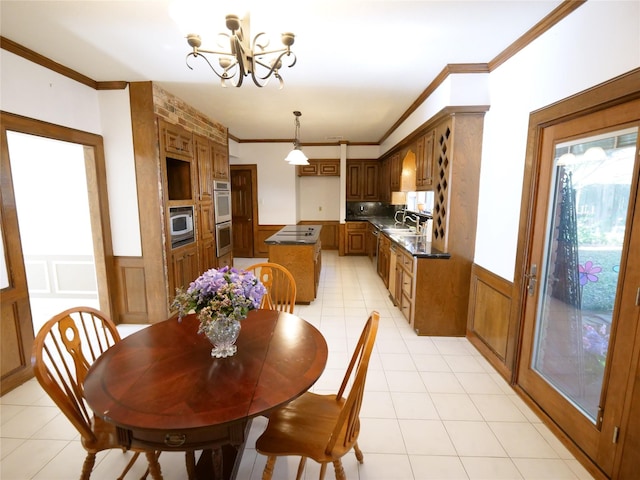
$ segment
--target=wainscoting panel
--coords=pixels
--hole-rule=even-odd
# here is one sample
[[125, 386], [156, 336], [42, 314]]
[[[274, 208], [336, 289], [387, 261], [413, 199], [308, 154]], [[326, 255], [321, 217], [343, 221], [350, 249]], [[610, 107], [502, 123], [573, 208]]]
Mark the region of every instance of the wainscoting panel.
[[467, 328], [467, 337], [505, 378], [510, 381], [512, 372], [514, 367], [512, 355], [513, 347], [510, 342], [515, 341], [514, 332], [509, 323], [510, 317], [512, 289], [512, 283], [473, 263], [472, 267]]
[[24, 255], [25, 268], [29, 284], [30, 298], [63, 298], [98, 299], [98, 294], [94, 260], [92, 256], [74, 255]]

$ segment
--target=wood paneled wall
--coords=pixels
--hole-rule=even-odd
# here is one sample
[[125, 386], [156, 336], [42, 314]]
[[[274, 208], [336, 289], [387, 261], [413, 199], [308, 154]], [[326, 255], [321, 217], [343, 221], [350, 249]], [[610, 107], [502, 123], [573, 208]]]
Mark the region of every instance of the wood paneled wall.
[[510, 324], [513, 284], [478, 265], [472, 264], [467, 327], [467, 337], [474, 345], [500, 373], [507, 381], [511, 381], [515, 360], [514, 353], [517, 334], [515, 326]]
[[114, 301], [118, 302], [116, 310], [118, 313], [118, 318], [114, 320], [118, 323], [141, 324], [148, 323], [148, 313], [146, 292], [147, 284], [145, 276], [145, 265], [142, 257], [114, 257], [116, 285], [117, 293], [114, 297]]

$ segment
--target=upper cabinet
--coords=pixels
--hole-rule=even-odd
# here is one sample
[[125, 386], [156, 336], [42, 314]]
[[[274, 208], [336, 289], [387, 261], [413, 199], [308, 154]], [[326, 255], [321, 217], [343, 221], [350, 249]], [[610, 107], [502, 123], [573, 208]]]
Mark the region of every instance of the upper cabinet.
[[377, 160], [349, 159], [347, 163], [346, 196], [346, 201], [379, 201], [379, 163]]
[[400, 191], [401, 182], [402, 166], [402, 158], [400, 152], [395, 152], [389, 159], [389, 171], [390, 179], [389, 183], [391, 192], [395, 192]]
[[340, 159], [309, 159], [309, 165], [301, 165], [297, 166], [297, 176], [340, 176]]
[[171, 124], [167, 122], [162, 122], [161, 127], [161, 136], [165, 154], [170, 155], [175, 154], [188, 157], [193, 157], [193, 142], [191, 133], [178, 125]]
[[214, 178], [221, 180], [229, 180], [230, 176], [229, 171], [229, 165], [228, 146], [219, 144], [215, 142], [211, 142], [213, 151], [213, 160]]
[[433, 169], [434, 147], [435, 130], [430, 130], [430, 131], [422, 135], [417, 139], [416, 146], [416, 191], [433, 190]]

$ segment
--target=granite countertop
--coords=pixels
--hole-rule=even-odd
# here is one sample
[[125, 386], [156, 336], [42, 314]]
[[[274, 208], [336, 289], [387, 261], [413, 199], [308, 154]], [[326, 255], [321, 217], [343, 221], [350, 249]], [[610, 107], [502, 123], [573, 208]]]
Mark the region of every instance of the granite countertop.
[[452, 254], [443, 252], [432, 247], [431, 242], [427, 242], [425, 236], [417, 234], [401, 234], [389, 232], [389, 229], [402, 228], [403, 226], [401, 222], [396, 222], [393, 217], [378, 217], [374, 216], [370, 217], [361, 216], [357, 217], [350, 217], [346, 221], [367, 221], [372, 224], [399, 246], [403, 248], [413, 256], [421, 258], [431, 258], [448, 259]]
[[265, 244], [279, 244], [284, 245], [288, 244], [293, 245], [311, 245], [316, 243], [319, 239], [320, 233], [322, 226], [320, 225], [287, 225], [276, 233], [265, 240]]

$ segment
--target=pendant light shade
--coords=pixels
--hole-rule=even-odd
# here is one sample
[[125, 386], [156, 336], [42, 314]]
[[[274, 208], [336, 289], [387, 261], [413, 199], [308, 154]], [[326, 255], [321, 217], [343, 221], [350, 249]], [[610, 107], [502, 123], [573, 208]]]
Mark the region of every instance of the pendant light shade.
[[297, 147], [291, 150], [285, 159], [289, 164], [294, 165], [309, 165], [308, 159], [304, 153]]

